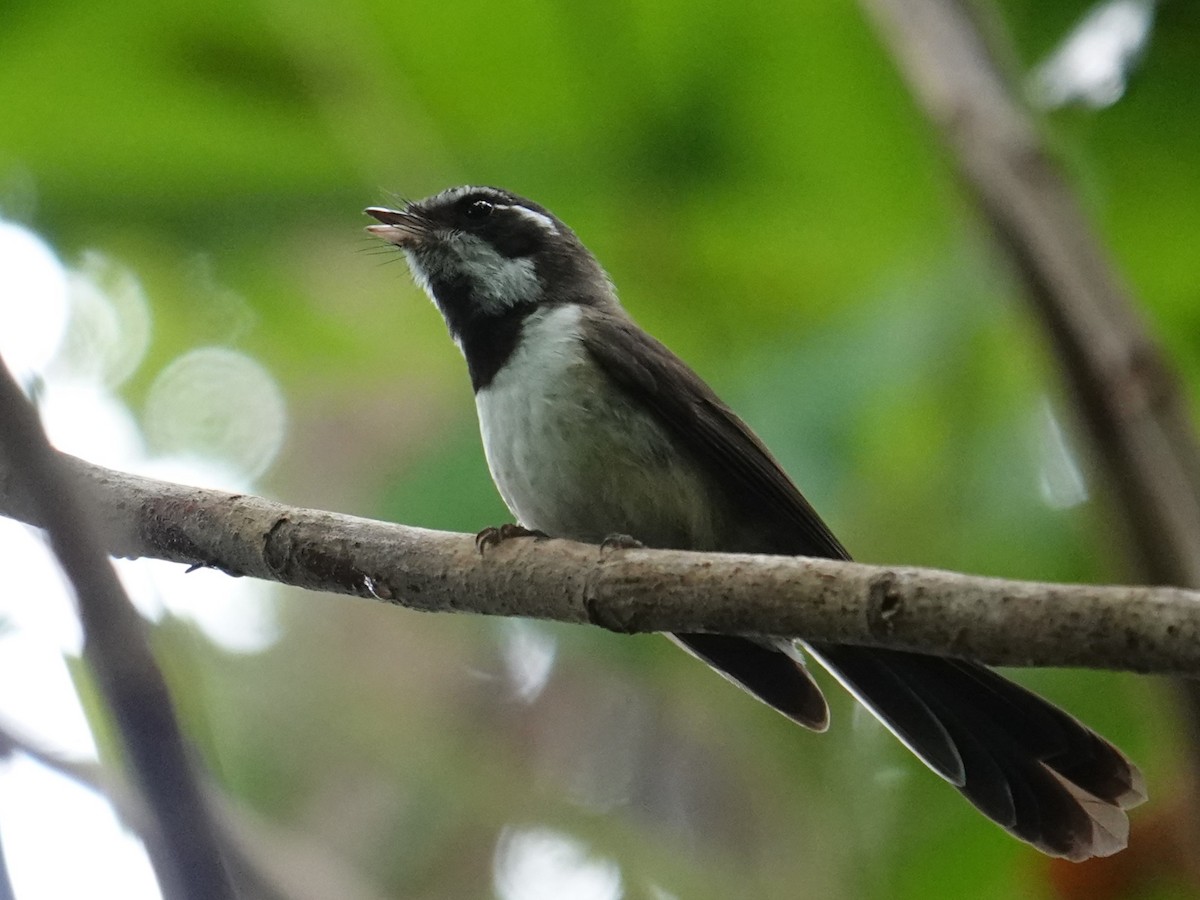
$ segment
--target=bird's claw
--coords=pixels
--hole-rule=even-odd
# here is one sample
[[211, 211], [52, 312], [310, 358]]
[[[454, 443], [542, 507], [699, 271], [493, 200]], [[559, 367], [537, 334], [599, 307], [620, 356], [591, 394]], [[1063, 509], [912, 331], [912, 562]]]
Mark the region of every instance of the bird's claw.
[[612, 533], [605, 537], [599, 546], [602, 554], [616, 550], [621, 550], [640, 549], [645, 547], [644, 543], [627, 534], [619, 533]]
[[476, 549], [482, 555], [486, 550], [512, 538], [527, 537], [542, 539], [548, 538], [548, 535], [541, 531], [528, 529], [520, 525], [512, 523], [506, 523], [500, 526], [490, 526], [477, 533], [475, 540]]

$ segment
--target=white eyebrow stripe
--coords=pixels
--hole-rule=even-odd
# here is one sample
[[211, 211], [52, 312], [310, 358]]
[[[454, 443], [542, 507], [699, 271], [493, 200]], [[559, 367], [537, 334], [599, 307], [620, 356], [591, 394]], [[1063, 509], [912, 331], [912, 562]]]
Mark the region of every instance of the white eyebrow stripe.
[[553, 234], [558, 234], [558, 229], [555, 223], [551, 217], [545, 214], [517, 204], [510, 205], [497, 205], [496, 209], [502, 209], [511, 210], [521, 216], [535, 222], [545, 230]]
[[469, 185], [456, 187], [447, 189], [436, 195], [431, 199], [439, 204], [444, 203], [450, 203], [463, 197], [473, 193], [492, 193], [489, 189], [481, 187]]

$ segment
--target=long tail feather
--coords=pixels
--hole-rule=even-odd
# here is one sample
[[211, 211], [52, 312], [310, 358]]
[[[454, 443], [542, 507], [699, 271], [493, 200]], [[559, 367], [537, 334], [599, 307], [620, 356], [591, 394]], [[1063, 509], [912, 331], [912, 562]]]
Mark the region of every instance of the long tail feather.
[[962, 661], [902, 652], [835, 645], [811, 645], [812, 654], [935, 772], [956, 786], [972, 804], [1015, 836], [1049, 854], [1075, 860], [1111, 855], [1126, 846], [1129, 824], [1124, 811], [1146, 799], [1142, 774], [1118, 749], [1062, 710], [983, 666]]

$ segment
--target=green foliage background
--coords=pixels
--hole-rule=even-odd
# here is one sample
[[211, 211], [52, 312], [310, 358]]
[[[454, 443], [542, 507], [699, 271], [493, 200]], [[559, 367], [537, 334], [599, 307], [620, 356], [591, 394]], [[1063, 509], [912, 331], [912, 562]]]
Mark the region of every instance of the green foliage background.
[[[854, 4], [822, 0], [799, 4], [488, 2], [121, 0], [115, 3], [9, 0], [0, 7], [0, 206], [45, 233], [68, 261], [96, 247], [135, 269], [154, 303], [152, 354], [127, 390], [135, 409], [160, 366], [190, 346], [225, 343], [257, 356], [279, 377], [293, 425], [268, 491], [284, 501], [468, 532], [507, 519], [483, 466], [464, 369], [435, 312], [363, 232], [362, 206], [469, 182], [498, 184], [540, 200], [568, 221], [606, 264], [633, 315], [695, 366], [760, 432], [858, 558], [1027, 578], [1099, 581], [1124, 579], [1121, 527], [1090, 474], [1088, 503], [1056, 510], [1041, 499], [1047, 407], [1065, 412], [1040, 334], [950, 174], [943, 155]], [[191, 729], [227, 790], [278, 825], [313, 835], [392, 897], [493, 897], [493, 854], [504, 827], [553, 827], [621, 866], [626, 898], [1047, 897], [1052, 880], [1044, 861], [985, 822], [838, 695], [829, 735], [802, 734], [656, 638], [626, 639], [588, 630], [546, 627], [559, 646], [548, 688], [530, 705], [515, 700], [502, 675], [503, 622], [421, 615], [344, 599], [280, 592], [285, 638], [263, 655], [228, 658], [179, 625], [157, 635]], [[1149, 52], [1124, 99], [1104, 111], [1054, 113], [1046, 128], [1120, 267], [1190, 384], [1200, 381], [1200, 186], [1199, 16], [1189, 4], [1163, 4]], [[1163, 686], [1144, 679], [1074, 672], [1019, 673], [1142, 760], [1155, 804], [1138, 815], [1148, 821], [1182, 791], [1177, 729]], [[1051, 50], [1087, 4], [1010, 0], [1001, 7], [1026, 68]], [[1132, 896], [1185, 896], [1171, 877]]]

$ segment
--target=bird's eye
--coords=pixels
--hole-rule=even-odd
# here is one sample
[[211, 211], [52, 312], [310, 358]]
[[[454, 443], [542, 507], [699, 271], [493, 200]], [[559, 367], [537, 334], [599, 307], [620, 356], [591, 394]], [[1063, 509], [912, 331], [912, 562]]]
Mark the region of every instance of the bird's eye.
[[477, 200], [466, 206], [464, 213], [465, 217], [472, 220], [481, 220], [490, 216], [493, 212], [495, 208], [491, 202], [484, 200]]

